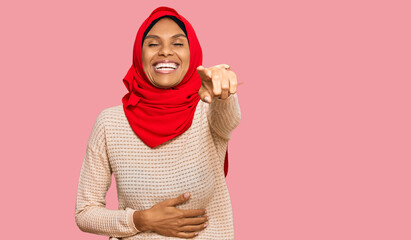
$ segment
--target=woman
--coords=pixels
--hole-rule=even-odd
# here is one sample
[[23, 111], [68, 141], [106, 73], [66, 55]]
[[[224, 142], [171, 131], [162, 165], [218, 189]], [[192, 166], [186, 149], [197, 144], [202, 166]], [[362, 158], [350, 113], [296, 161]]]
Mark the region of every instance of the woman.
[[[227, 148], [231, 133], [240, 122], [241, 114], [236, 92], [237, 82], [236, 76], [225, 63], [209, 68], [202, 67], [202, 51], [194, 30], [189, 22], [172, 8], [160, 7], [153, 11], [138, 30], [133, 51], [133, 64], [123, 81], [129, 91], [122, 99], [122, 105], [106, 108], [98, 116], [89, 139], [86, 153], [81, 170], [78, 188], [75, 217], [78, 227], [83, 231], [108, 236], [112, 239], [179, 239], [184, 238], [209, 239], [234, 239], [234, 234], [231, 203], [225, 179], [227, 168]], [[119, 205], [118, 210], [105, 209], [105, 195], [111, 183], [112, 173], [116, 180]]]

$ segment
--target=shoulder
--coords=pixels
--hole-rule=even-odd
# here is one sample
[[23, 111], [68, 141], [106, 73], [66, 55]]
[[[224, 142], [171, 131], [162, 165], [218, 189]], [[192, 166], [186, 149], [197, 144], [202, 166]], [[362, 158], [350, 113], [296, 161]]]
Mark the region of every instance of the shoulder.
[[100, 111], [97, 117], [97, 121], [106, 121], [113, 118], [113, 117], [116, 118], [120, 116], [124, 115], [123, 105], [118, 105], [114, 106], [108, 107]]
[[111, 125], [113, 121], [113, 119], [118, 119], [123, 117], [124, 113], [122, 107], [122, 105], [118, 105], [116, 106], [108, 107], [103, 109], [99, 111], [95, 120], [93, 128], [93, 132], [95, 131], [99, 132], [103, 132], [107, 126]]
[[123, 112], [123, 105], [115, 105], [117, 106], [113, 106], [105, 108], [104, 109], [100, 111], [99, 115], [106, 116], [112, 115], [113, 114], [117, 114]]
[[106, 132], [106, 127], [111, 125], [113, 121], [111, 120], [114, 118], [118, 118], [119, 114], [121, 117], [122, 105], [116, 105], [118, 106], [114, 106], [105, 108], [99, 112], [95, 120], [90, 138], [91, 145], [96, 144], [93, 142], [97, 142], [99, 145], [103, 144], [105, 138]]

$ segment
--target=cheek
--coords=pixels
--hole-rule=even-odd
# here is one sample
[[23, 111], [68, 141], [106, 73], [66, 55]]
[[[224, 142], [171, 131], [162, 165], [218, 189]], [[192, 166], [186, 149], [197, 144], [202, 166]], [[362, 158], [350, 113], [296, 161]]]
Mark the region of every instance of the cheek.
[[143, 52], [142, 59], [142, 63], [143, 65], [147, 64], [148, 60], [147, 54], [144, 54]]
[[152, 57], [153, 54], [150, 51], [146, 50], [143, 47], [142, 56], [142, 62], [143, 66], [148, 66], [150, 65], [150, 61]]
[[184, 52], [183, 56], [183, 60], [186, 64], [186, 68], [188, 69], [190, 61], [190, 53], [191, 52], [188, 51]]

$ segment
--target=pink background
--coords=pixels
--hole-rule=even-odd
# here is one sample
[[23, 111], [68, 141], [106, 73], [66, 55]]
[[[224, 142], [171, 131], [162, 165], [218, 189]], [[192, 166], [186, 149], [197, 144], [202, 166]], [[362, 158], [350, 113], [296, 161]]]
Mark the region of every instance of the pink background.
[[[238, 93], [243, 119], [233, 134], [230, 143], [230, 167], [227, 180], [233, 204], [236, 239], [320, 240], [373, 239], [411, 239], [411, 195], [410, 191], [411, 143], [411, 18], [409, 1], [220, 1], [60, 1], [9, 1], [0, 5], [1, 43], [1, 142], [2, 148], [1, 199], [2, 239], [108, 239], [107, 237], [81, 232], [74, 222], [75, 200], [80, 169], [92, 126], [99, 112], [105, 108], [121, 104], [121, 98], [126, 92], [122, 80], [131, 64], [132, 46], [139, 26], [154, 8], [162, 5], [173, 7], [190, 21], [195, 29], [204, 52], [204, 65], [230, 64], [244, 85], [239, 86]], [[113, 186], [107, 195], [108, 208], [116, 209], [116, 192]]]

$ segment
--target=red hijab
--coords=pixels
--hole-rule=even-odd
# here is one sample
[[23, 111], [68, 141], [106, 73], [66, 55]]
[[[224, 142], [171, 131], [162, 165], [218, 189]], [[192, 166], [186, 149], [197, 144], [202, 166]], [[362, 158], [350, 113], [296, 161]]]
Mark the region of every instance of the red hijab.
[[[202, 65], [202, 49], [192, 26], [184, 17], [180, 15], [172, 8], [162, 6], [155, 9], [139, 28], [134, 45], [133, 52], [133, 63], [123, 81], [126, 87], [129, 92], [122, 98], [123, 108], [126, 116], [131, 127], [137, 136], [148, 146], [153, 148], [183, 133], [191, 126], [197, 104], [201, 100], [198, 93], [201, 86], [201, 79], [196, 70], [198, 66]], [[154, 20], [165, 15], [169, 15], [174, 16], [183, 22], [185, 26], [189, 43], [190, 55], [189, 69], [181, 82], [172, 89], [162, 89], [155, 87], [147, 77], [144, 71], [142, 63], [142, 44], [144, 32]], [[228, 146], [227, 148], [224, 167], [224, 172], [226, 177], [228, 170]]]

